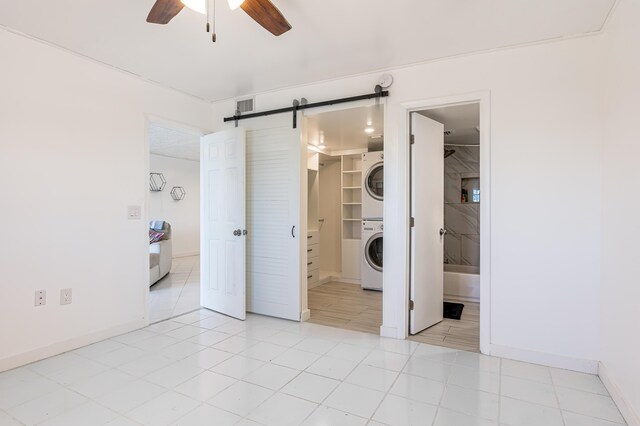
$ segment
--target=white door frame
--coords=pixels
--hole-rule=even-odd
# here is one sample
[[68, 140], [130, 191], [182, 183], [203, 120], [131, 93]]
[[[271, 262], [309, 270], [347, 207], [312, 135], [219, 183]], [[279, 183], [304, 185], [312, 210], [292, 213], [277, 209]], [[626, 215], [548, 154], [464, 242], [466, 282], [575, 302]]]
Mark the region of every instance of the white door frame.
[[[476, 103], [480, 104], [480, 184], [482, 200], [480, 207], [480, 227], [481, 231], [480, 250], [480, 351], [487, 355], [491, 353], [491, 193], [491, 145], [490, 90], [409, 102], [400, 104], [405, 118], [405, 126], [399, 126], [399, 148], [406, 150], [405, 179], [407, 183], [411, 182], [409, 166], [410, 136], [411, 113], [429, 109]], [[403, 305], [398, 307], [400, 312], [404, 312], [403, 318], [404, 324], [404, 338], [408, 336], [409, 323], [410, 267], [409, 256], [407, 256], [405, 267], [405, 287], [404, 296], [396, 300]], [[410, 254], [410, 235], [409, 220], [407, 216], [405, 232], [406, 253]], [[405, 189], [407, 202], [406, 211], [410, 212], [410, 204], [409, 184]]]
[[[304, 231], [306, 234], [308, 227], [307, 219], [308, 199], [308, 191], [307, 156], [308, 142], [306, 117], [310, 115], [315, 115], [328, 112], [342, 111], [355, 108], [372, 106], [379, 103], [382, 107], [383, 113], [384, 132], [385, 138], [388, 133], [388, 117], [389, 109], [387, 103], [387, 98], [378, 98], [314, 108], [313, 110], [303, 110], [303, 119], [298, 121], [303, 123], [301, 143], [301, 152], [304, 170], [302, 171], [301, 200], [303, 212]], [[301, 321], [307, 321], [311, 315], [311, 310], [308, 308], [308, 288], [306, 280], [306, 266], [303, 269], [304, 272], [301, 283], [301, 292], [303, 300], [303, 306], [307, 307], [303, 312]], [[306, 242], [305, 240], [302, 251], [301, 259], [305, 261], [302, 265], [306, 265]], [[351, 152], [344, 151], [338, 154], [333, 155], [349, 155]], [[382, 309], [384, 313], [385, 302], [383, 296], [382, 305]], [[319, 153], [326, 153], [321, 150], [313, 150]], [[342, 230], [342, 220], [340, 224]], [[380, 334], [382, 334], [382, 326]]]
[[[150, 218], [149, 212], [150, 196], [149, 184], [150, 162], [150, 151], [149, 128], [150, 124], [157, 124], [170, 129], [194, 135], [199, 137], [210, 132], [199, 128], [162, 117], [157, 115], [144, 113], [144, 163], [143, 167], [144, 173], [143, 177], [144, 199], [141, 228], [148, 229], [148, 225]], [[150, 318], [150, 314], [149, 297], [150, 293], [149, 280], [149, 246], [148, 233], [141, 232], [141, 242], [144, 242], [143, 246], [145, 251], [142, 275], [144, 278], [141, 289], [143, 293], [144, 309], [144, 324], [149, 326]]]

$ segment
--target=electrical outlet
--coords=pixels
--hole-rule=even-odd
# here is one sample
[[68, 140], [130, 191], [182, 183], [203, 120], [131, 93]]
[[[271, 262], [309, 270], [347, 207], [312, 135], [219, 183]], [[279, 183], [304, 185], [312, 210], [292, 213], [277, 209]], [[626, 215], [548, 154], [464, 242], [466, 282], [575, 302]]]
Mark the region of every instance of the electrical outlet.
[[71, 287], [66, 289], [62, 289], [60, 292], [60, 305], [67, 305], [72, 303], [72, 291]]
[[35, 306], [41, 306], [46, 305], [46, 290], [39, 290], [35, 292]]

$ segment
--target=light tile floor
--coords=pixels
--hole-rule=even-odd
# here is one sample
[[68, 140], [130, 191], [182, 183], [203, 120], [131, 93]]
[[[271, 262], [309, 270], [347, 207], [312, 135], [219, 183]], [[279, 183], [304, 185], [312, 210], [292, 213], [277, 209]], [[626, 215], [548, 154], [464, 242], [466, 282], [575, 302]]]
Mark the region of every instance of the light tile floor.
[[190, 256], [188, 257], [174, 258], [172, 262], [172, 268], [169, 274], [164, 277], [150, 288], [150, 296], [149, 300], [150, 312], [150, 322], [155, 322], [192, 311], [196, 309], [200, 308], [200, 256]]
[[0, 425], [51, 425], [80, 426], [103, 425], [267, 425], [428, 425], [445, 426], [488, 425], [531, 426], [610, 426], [625, 423], [598, 377], [414, 342], [385, 339], [370, 334], [307, 323], [299, 323], [252, 315], [244, 323], [203, 309], [180, 317], [0, 374]]

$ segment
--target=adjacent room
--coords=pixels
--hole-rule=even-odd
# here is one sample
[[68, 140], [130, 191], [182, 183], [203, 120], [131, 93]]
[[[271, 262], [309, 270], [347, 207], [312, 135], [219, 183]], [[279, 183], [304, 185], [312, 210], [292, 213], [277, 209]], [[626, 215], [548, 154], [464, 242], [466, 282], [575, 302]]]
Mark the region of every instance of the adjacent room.
[[[413, 305], [410, 320], [410, 340], [478, 352], [480, 348], [480, 277], [481, 256], [480, 229], [488, 227], [480, 221], [482, 171], [480, 144], [480, 103], [464, 103], [456, 106], [437, 107], [412, 113], [412, 129], [413, 139], [411, 155], [412, 218], [411, 255], [412, 274], [410, 299]], [[432, 228], [422, 225], [435, 222], [444, 225], [434, 233]], [[442, 268], [435, 260], [442, 259]], [[438, 309], [442, 301], [442, 312]]]
[[635, 123], [640, 82], [640, 6], [639, 0], [434, 0], [424, 1], [170, 0], [0, 1], [0, 181], [2, 185], [0, 264], [0, 426], [203, 425], [640, 426], [639, 304], [637, 199], [629, 191], [640, 179], [636, 163], [640, 153]]
[[305, 115], [308, 146], [307, 239], [308, 304], [310, 311], [309, 322], [378, 334], [382, 321], [383, 263], [384, 129], [384, 104], [365, 106]]
[[148, 136], [150, 149], [149, 166], [149, 248], [149, 316], [151, 323], [190, 312], [200, 307], [200, 166], [200, 132], [176, 128], [151, 122], [148, 127]]

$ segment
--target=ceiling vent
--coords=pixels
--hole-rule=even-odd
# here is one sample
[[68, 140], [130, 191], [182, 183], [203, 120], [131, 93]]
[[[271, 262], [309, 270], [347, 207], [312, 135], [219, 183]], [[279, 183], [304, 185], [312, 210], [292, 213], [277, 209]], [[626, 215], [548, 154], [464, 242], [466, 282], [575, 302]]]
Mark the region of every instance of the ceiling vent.
[[253, 98], [244, 98], [246, 99], [242, 99], [236, 100], [236, 112], [242, 114], [252, 112], [255, 110], [255, 99]]

